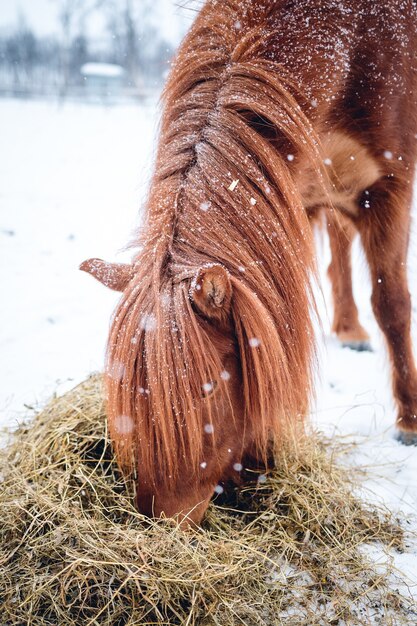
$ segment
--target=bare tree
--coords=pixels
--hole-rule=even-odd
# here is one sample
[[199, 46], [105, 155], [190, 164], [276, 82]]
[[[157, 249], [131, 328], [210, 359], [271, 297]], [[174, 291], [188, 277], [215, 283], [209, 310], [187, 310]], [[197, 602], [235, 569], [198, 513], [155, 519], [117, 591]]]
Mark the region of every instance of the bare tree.
[[156, 56], [160, 57], [161, 53], [165, 50], [171, 51], [171, 46], [163, 40], [159, 31], [155, 26], [158, 7], [158, 0], [124, 0], [122, 7], [120, 0], [104, 0], [103, 7], [107, 14], [108, 27], [113, 43], [114, 56], [127, 70], [130, 83], [136, 86], [141, 86], [146, 76], [153, 71], [156, 65], [155, 60]]
[[12, 70], [13, 78], [13, 86], [16, 91], [27, 91], [30, 83], [32, 79], [34, 70], [39, 62], [39, 48], [37, 39], [21, 15], [16, 31], [5, 39], [3, 46], [4, 63]]
[[74, 28], [75, 24], [79, 24], [84, 21], [88, 14], [99, 7], [103, 4], [103, 0], [50, 0], [58, 5], [59, 17], [62, 30], [62, 80], [61, 95], [65, 96], [67, 92], [70, 81], [71, 71], [71, 50], [72, 40], [74, 36]]
[[[17, 93], [59, 93], [61, 97], [67, 95], [69, 88], [75, 93], [80, 93], [79, 87], [81, 82], [80, 67], [89, 60], [117, 63], [125, 68], [130, 85], [138, 89], [159, 87], [167, 68], [167, 60], [172, 56], [174, 44], [165, 39], [160, 22], [164, 10], [168, 7], [167, 0], [48, 0], [57, 10], [61, 27], [59, 37], [38, 37], [34, 35], [22, 17], [13, 33], [0, 34], [0, 92], [9, 93], [12, 88]], [[87, 39], [86, 27], [91, 14], [96, 11], [107, 21], [109, 36], [101, 39]]]

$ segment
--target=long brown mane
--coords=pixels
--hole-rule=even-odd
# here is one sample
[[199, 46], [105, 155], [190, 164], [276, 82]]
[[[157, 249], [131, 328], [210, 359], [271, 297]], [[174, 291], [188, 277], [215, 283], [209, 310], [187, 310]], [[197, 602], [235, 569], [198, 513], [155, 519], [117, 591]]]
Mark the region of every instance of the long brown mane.
[[310, 284], [314, 268], [311, 230], [287, 160], [275, 146], [288, 146], [288, 154], [304, 155], [319, 170], [315, 138], [310, 124], [293, 95], [298, 91], [281, 66], [264, 55], [269, 39], [261, 30], [259, 12], [248, 5], [242, 21], [235, 25], [237, 0], [221, 2], [222, 20], [218, 25], [203, 11], [182, 46], [163, 97], [164, 111], [159, 149], [147, 207], [146, 221], [137, 242], [139, 249], [135, 262], [135, 273], [115, 313], [109, 338], [107, 376], [109, 424], [119, 459], [127, 467], [133, 467], [135, 458], [142, 482], [157, 485], [163, 478], [177, 480], [186, 459], [188, 472], [198, 472], [202, 449], [201, 385], [216, 378], [221, 368], [212, 327], [194, 308], [189, 293], [198, 268], [210, 262], [221, 263], [230, 274], [233, 287], [233, 324], [242, 370], [246, 423], [252, 426], [259, 451], [264, 454], [271, 434], [280, 432], [288, 419], [297, 420], [305, 407], [306, 390], [311, 390], [311, 370], [314, 347], [313, 332], [307, 311], [313, 306]]

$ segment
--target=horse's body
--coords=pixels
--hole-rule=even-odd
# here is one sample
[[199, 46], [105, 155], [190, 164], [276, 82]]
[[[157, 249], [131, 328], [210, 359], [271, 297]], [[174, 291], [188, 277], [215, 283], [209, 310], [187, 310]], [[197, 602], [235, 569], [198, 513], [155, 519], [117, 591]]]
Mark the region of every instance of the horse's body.
[[109, 342], [107, 377], [109, 428], [122, 466], [138, 470], [138, 507], [147, 514], [188, 515], [188, 520], [199, 522], [218, 483], [238, 475], [242, 462], [266, 462], [273, 442], [277, 442], [308, 413], [314, 355], [311, 284], [314, 273], [313, 237], [309, 222], [325, 211], [332, 251], [331, 276], [335, 306], [334, 329], [341, 341], [362, 348], [368, 337], [359, 322], [351, 286], [349, 246], [358, 230], [371, 269], [373, 310], [386, 337], [392, 363], [394, 393], [398, 406], [398, 428], [402, 438], [417, 436], [417, 378], [410, 337], [411, 308], [405, 273], [412, 189], [417, 143], [416, 6], [414, 0], [291, 0], [207, 0], [178, 53], [165, 92], [161, 135], [145, 223], [137, 242], [140, 249], [131, 267], [87, 262], [83, 267], [113, 288], [124, 292], [112, 324]]

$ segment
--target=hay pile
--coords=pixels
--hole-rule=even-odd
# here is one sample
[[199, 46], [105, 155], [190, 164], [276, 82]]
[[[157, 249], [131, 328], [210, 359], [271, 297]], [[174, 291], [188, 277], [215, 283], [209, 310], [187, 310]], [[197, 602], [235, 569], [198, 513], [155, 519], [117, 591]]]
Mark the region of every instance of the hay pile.
[[35, 419], [12, 435], [10, 445], [1, 452], [0, 538], [0, 625], [68, 626], [174, 624], [216, 626], [367, 624], [414, 624], [413, 609], [406, 599], [390, 588], [389, 568], [375, 567], [362, 555], [361, 546], [372, 541], [401, 550], [402, 533], [397, 523], [382, 511], [367, 506], [355, 498], [345, 472], [337, 467], [323, 444], [312, 437], [298, 453], [288, 452], [265, 483], [256, 483], [240, 491], [227, 494], [211, 506], [202, 530], [183, 532], [171, 521], [150, 522], [137, 513], [132, 506], [133, 487], [125, 482], [115, 466], [107, 436], [100, 377], [96, 375], [61, 398], [53, 399]]

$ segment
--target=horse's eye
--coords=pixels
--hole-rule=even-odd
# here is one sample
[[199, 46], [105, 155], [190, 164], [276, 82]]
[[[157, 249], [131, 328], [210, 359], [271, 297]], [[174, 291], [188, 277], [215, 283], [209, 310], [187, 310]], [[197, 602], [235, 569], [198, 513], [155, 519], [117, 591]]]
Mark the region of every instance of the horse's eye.
[[217, 386], [217, 382], [215, 381], [210, 381], [212, 382], [207, 382], [202, 385], [203, 397], [208, 397], [213, 393]]

